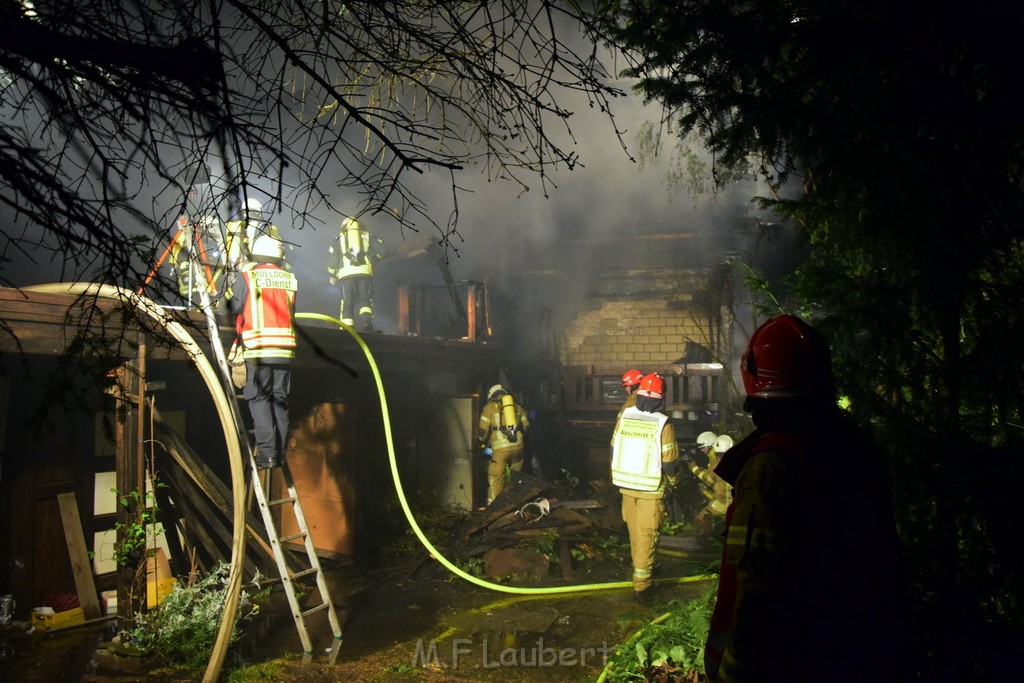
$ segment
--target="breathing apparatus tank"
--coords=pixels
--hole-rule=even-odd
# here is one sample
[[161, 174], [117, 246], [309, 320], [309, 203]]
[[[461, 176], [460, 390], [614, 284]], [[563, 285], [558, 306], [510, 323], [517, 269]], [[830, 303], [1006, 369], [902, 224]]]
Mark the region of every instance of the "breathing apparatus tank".
[[363, 245], [359, 223], [355, 220], [346, 218], [342, 224], [342, 231], [344, 243], [343, 253], [347, 254], [354, 265], [364, 265], [366, 255], [363, 249]]
[[506, 435], [509, 441], [513, 443], [517, 442], [517, 436], [518, 422], [516, 417], [515, 404], [513, 397], [507, 393], [500, 396], [501, 429]]

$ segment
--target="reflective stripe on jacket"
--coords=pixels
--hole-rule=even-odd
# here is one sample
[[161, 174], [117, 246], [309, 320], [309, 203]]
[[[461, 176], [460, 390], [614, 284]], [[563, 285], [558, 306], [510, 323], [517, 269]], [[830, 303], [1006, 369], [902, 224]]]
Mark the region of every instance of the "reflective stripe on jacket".
[[293, 322], [297, 281], [295, 276], [278, 266], [270, 264], [261, 264], [241, 273], [247, 289], [242, 311], [237, 320], [237, 331], [244, 345], [246, 359], [266, 358], [291, 359], [295, 356], [296, 336]]

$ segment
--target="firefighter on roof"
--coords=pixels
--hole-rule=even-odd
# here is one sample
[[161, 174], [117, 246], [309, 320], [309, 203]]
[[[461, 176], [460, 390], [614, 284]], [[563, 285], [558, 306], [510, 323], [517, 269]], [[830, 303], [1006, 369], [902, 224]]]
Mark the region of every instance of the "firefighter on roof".
[[496, 384], [489, 389], [487, 403], [481, 411], [478, 426], [480, 443], [485, 455], [490, 457], [488, 468], [488, 505], [492, 502], [509, 482], [509, 471], [521, 471], [524, 457], [526, 432], [529, 428], [529, 421], [525, 411], [506, 390], [502, 385]]
[[346, 218], [342, 221], [336, 244], [328, 248], [332, 258], [328, 269], [331, 285], [341, 283], [340, 319], [346, 324], [354, 326], [361, 332], [373, 332], [373, 304], [372, 299], [373, 261], [381, 259], [382, 243], [380, 239], [373, 240], [369, 231], [362, 227], [359, 222], [351, 218]]

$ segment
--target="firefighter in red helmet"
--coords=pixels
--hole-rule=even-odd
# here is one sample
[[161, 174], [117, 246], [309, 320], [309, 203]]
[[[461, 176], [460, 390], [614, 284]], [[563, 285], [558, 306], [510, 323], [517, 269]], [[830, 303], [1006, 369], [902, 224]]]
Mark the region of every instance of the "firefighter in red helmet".
[[632, 579], [635, 600], [647, 603], [651, 593], [654, 558], [665, 513], [664, 498], [666, 487], [675, 487], [679, 454], [674, 429], [669, 417], [661, 411], [664, 406], [665, 382], [661, 376], [653, 373], [643, 377], [636, 392], [636, 404], [623, 410], [615, 429], [611, 469], [612, 483], [618, 486], [622, 495], [622, 515], [629, 533], [632, 563]]
[[[623, 411], [627, 408], [635, 405], [636, 401], [636, 392], [644, 375], [639, 370], [633, 369], [628, 369], [622, 376], [621, 381], [623, 389], [626, 391], [627, 396], [615, 419], [615, 425], [618, 425], [620, 419]], [[611, 440], [611, 445], [614, 446], [614, 430]]]
[[[733, 487], [733, 499], [726, 513], [726, 530], [718, 592], [705, 651], [705, 672], [714, 683], [794, 681], [824, 681], [846, 683], [863, 680], [867, 672], [885, 681], [906, 681], [908, 642], [900, 551], [887, 487], [878, 474], [886, 470], [881, 451], [869, 435], [848, 421], [836, 405], [829, 345], [815, 329], [795, 316], [780, 314], [754, 331], [740, 365], [747, 398], [743, 408], [750, 413], [756, 430], [722, 456], [715, 472]], [[814, 510], [806, 510], [806, 491], [816, 491]], [[865, 645], [864, 634], [871, 634], [871, 646]]]

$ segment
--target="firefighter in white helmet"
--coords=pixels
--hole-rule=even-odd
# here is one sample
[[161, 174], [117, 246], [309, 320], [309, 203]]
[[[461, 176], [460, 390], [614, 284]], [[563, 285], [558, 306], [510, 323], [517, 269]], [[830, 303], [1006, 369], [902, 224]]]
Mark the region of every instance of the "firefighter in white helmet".
[[708, 465], [704, 468], [689, 455], [684, 456], [687, 466], [700, 483], [702, 493], [709, 502], [695, 517], [694, 526], [699, 536], [707, 536], [713, 532], [716, 520], [724, 522], [724, 518], [729, 501], [728, 485], [714, 473], [714, 469], [723, 453], [733, 446], [733, 439], [727, 435], [717, 435], [709, 430], [698, 435], [696, 442], [697, 448], [708, 457]]
[[345, 218], [341, 223], [336, 244], [328, 248], [332, 258], [328, 269], [331, 285], [340, 283], [341, 292], [340, 307], [340, 319], [346, 324], [354, 326], [361, 332], [373, 332], [373, 304], [372, 300], [373, 262], [382, 258], [382, 240], [372, 238], [370, 232], [355, 219]]
[[525, 449], [526, 433], [529, 428], [529, 420], [526, 412], [501, 384], [494, 384], [488, 391], [487, 402], [481, 412], [478, 424], [478, 436], [484, 455], [490, 458], [488, 469], [488, 493], [487, 502], [489, 505], [508, 484], [511, 471], [522, 471]]
[[240, 353], [245, 363], [246, 372], [243, 397], [248, 402], [256, 439], [256, 461], [259, 468], [279, 467], [286, 455], [289, 420], [290, 368], [295, 355], [296, 335], [294, 321], [295, 301], [298, 285], [295, 276], [283, 268], [284, 249], [281, 241], [269, 235], [259, 235], [252, 245], [252, 265], [237, 274], [228, 308], [236, 317], [236, 342], [228, 359], [235, 361]]
[[256, 239], [262, 235], [268, 235], [276, 239], [281, 240], [279, 228], [270, 222], [265, 213], [262, 203], [254, 197], [246, 197], [241, 211], [235, 220], [229, 221], [225, 224], [226, 232], [225, 253], [226, 267], [229, 272], [236, 272], [252, 259], [251, 249]]

